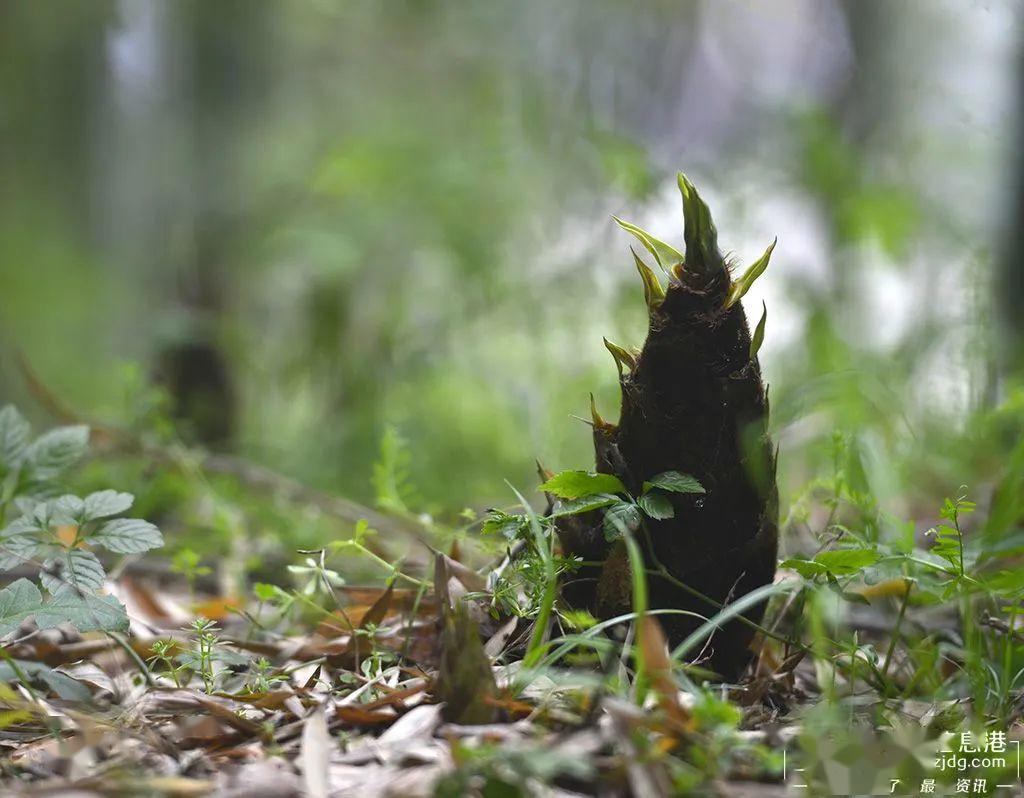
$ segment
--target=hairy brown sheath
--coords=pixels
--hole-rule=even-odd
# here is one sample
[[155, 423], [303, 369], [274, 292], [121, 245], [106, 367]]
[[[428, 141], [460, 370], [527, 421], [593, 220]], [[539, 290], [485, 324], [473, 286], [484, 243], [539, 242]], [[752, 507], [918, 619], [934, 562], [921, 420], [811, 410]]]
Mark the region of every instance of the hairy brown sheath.
[[[767, 265], [774, 243], [745, 274], [733, 280], [717, 245], [717, 234], [707, 206], [681, 172], [678, 181], [683, 198], [685, 255], [630, 224], [618, 223], [635, 235], [670, 277], [664, 290], [654, 272], [634, 253], [651, 318], [647, 338], [638, 356], [606, 341], [620, 371], [622, 407], [618, 425], [605, 422], [593, 407], [596, 470], [618, 476], [634, 496], [640, 496], [645, 481], [668, 470], [694, 476], [704, 486], [706, 494], [669, 494], [675, 516], [663, 520], [645, 519], [646, 532], [637, 532], [647, 563], [651, 608], [683, 609], [707, 618], [716, 615], [718, 607], [656, 573], [663, 565], [675, 579], [722, 605], [772, 581], [776, 566], [778, 501], [775, 475], [777, 458], [767, 431], [768, 402], [756, 353], [763, 330], [763, 318], [753, 345], [740, 298]], [[601, 565], [586, 565], [563, 584], [563, 595], [571, 603], [604, 619], [631, 612], [631, 580], [623, 541], [608, 543], [602, 530], [602, 510], [559, 520], [559, 534], [564, 552]], [[735, 619], [714, 633], [708, 650], [710, 667], [725, 678], [738, 678], [749, 660], [753, 628]], [[678, 645], [701, 621], [685, 615], [661, 615], [670, 645]], [[763, 605], [745, 612], [747, 619], [760, 621]]]

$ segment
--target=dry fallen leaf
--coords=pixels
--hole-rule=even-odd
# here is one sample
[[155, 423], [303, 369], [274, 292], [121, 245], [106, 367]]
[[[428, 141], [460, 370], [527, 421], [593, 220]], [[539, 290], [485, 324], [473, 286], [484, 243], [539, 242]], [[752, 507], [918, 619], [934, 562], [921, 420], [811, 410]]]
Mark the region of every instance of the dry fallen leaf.
[[306, 792], [308, 798], [329, 798], [329, 763], [332, 744], [327, 725], [323, 708], [318, 706], [305, 720], [303, 727], [299, 760]]

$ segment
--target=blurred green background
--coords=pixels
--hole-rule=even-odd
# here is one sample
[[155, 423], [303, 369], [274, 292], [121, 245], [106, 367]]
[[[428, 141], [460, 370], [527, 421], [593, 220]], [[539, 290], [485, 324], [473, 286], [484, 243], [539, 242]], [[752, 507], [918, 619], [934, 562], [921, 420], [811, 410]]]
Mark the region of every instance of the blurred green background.
[[[1020, 401], [1013, 392], [1023, 279], [1017, 256], [1021, 6], [1015, 2], [772, 0], [757, 2], [326, 2], [295, 3], [4, 0], [0, 13], [0, 402], [14, 401], [43, 426], [48, 417], [19, 374], [18, 351], [61, 401], [90, 418], [161, 435], [148, 383], [163, 380], [183, 439], [268, 466], [309, 485], [370, 504], [391, 501], [442, 519], [512, 500], [504, 479], [524, 489], [534, 485], [534, 457], [555, 469], [590, 465], [589, 431], [570, 414], [587, 416], [590, 390], [607, 417], [617, 414], [616, 372], [600, 338], [639, 345], [646, 331], [642, 293], [616, 213], [679, 245], [682, 227], [674, 171], [685, 169], [711, 203], [724, 249], [748, 263], [777, 235], [773, 264], [745, 301], [750, 315], [767, 302], [767, 338], [760, 355], [771, 392], [786, 503], [829, 466], [837, 434], [849, 442], [868, 490], [894, 512], [910, 514], [967, 481], [983, 488], [1020, 432]], [[143, 462], [122, 475], [144, 493], [162, 490]]]

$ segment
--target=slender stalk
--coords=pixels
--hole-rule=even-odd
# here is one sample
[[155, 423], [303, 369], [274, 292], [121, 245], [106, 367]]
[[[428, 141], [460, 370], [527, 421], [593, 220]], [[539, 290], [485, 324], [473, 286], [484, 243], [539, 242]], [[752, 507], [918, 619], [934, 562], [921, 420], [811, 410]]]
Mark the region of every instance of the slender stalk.
[[[632, 533], [627, 530], [623, 530], [623, 537], [628, 554], [631, 571], [633, 595], [633, 609], [637, 617], [636, 627], [638, 632], [648, 609], [648, 592], [643, 555]], [[635, 684], [637, 703], [642, 705], [646, 694], [646, 673], [642, 640], [639, 645], [635, 646], [634, 653], [636, 668]]]
[[887, 678], [892, 659], [897, 642], [900, 636], [900, 631], [906, 612], [909, 603], [909, 599], [913, 584], [912, 580], [906, 578], [904, 594], [900, 607], [895, 627], [892, 634], [887, 651], [882, 670], [882, 674], [883, 678]]

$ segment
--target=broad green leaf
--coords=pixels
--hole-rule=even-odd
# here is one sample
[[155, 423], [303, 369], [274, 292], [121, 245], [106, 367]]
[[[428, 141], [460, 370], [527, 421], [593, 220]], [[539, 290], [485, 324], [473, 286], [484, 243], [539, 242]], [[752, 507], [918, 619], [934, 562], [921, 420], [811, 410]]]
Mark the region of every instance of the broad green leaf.
[[52, 479], [83, 456], [87, 450], [89, 435], [89, 427], [82, 425], [56, 428], [40, 436], [27, 449], [26, 458], [32, 467], [33, 474], [39, 479]]
[[683, 255], [672, 246], [652, 236], [648, 233], [635, 225], [613, 216], [616, 223], [623, 229], [635, 236], [654, 258], [660, 267], [667, 272], [672, 266], [683, 261]]
[[605, 513], [603, 523], [603, 530], [605, 538], [609, 541], [613, 541], [623, 536], [625, 532], [635, 532], [641, 525], [641, 515], [638, 506], [632, 502], [620, 501], [607, 509]]
[[89, 494], [84, 501], [84, 520], [89, 521], [117, 515], [129, 509], [132, 505], [134, 498], [132, 494], [113, 490], [104, 490]]
[[0, 539], [0, 570], [8, 570], [28, 564], [32, 564], [40, 552], [48, 547], [41, 541], [33, 535], [21, 534]]
[[28, 445], [30, 426], [13, 405], [8, 405], [0, 409], [0, 465], [12, 468], [20, 464]]
[[44, 603], [39, 588], [27, 579], [22, 578], [0, 591], [0, 638], [15, 630], [26, 620], [34, 618], [37, 626], [42, 630], [52, 628], [64, 623], [70, 623], [80, 631], [105, 630], [109, 631], [126, 630], [129, 622], [124, 608], [113, 596], [100, 596], [66, 587], [57, 593], [51, 600]]
[[[48, 522], [41, 523], [34, 507], [14, 520], [0, 531], [0, 539], [5, 539], [11, 537], [37, 534], [45, 531], [48, 527]], [[44, 509], [43, 516], [44, 519], [48, 517]]]
[[92, 552], [81, 549], [70, 549], [46, 560], [40, 573], [40, 581], [51, 594], [55, 594], [63, 588], [69, 585], [84, 591], [96, 591], [103, 587], [106, 575], [103, 566]]
[[670, 492], [694, 494], [705, 494], [705, 488], [694, 477], [675, 471], [668, 471], [656, 475], [644, 483], [643, 488], [644, 494], [653, 488], [655, 488]]
[[558, 474], [540, 486], [540, 490], [551, 493], [560, 498], [571, 499], [598, 494], [612, 494], [627, 493], [626, 488], [618, 478], [612, 475], [581, 471], [565, 471]]
[[139, 553], [162, 546], [164, 542], [161, 534], [157, 527], [150, 522], [140, 519], [127, 518], [108, 521], [87, 537], [91, 545], [101, 546], [115, 553], [124, 554]]
[[49, 503], [50, 519], [55, 524], [77, 524], [82, 522], [84, 511], [84, 503], [82, 499], [76, 496], [70, 494], [61, 496]]
[[42, 594], [36, 585], [22, 577], [0, 591], [0, 637], [4, 636], [15, 630], [28, 618], [42, 607]]
[[608, 494], [594, 494], [563, 502], [556, 510], [551, 513], [550, 517], [555, 518], [583, 513], [611, 505], [620, 500], [616, 496]]
[[855, 573], [877, 562], [880, 558], [880, 553], [871, 549], [840, 549], [821, 552], [814, 557], [814, 561], [825, 568], [828, 573], [834, 575], [846, 575]]
[[646, 493], [638, 499], [638, 504], [645, 514], [654, 519], [660, 520], [672, 518], [674, 515], [674, 509], [668, 497], [663, 493], [657, 490], [653, 490]]
[[794, 570], [806, 579], [812, 579], [817, 576], [827, 573], [827, 568], [823, 565], [814, 561], [801, 558], [790, 558], [781, 562], [779, 567]]
[[[92, 692], [86, 685], [62, 672], [54, 669], [43, 663], [24, 660], [16, 660], [17, 667], [20, 672], [34, 680], [45, 683], [53, 693], [63, 700], [83, 702], [88, 701], [92, 698]], [[9, 662], [0, 662], [0, 682], [7, 683], [20, 679]]]
[[48, 601], [34, 614], [37, 625], [41, 628], [51, 628], [63, 623], [70, 623], [80, 632], [97, 630], [112, 631], [126, 631], [128, 627], [128, 619], [125, 609], [114, 596], [93, 594], [85, 591], [78, 591], [71, 587], [65, 587]]

